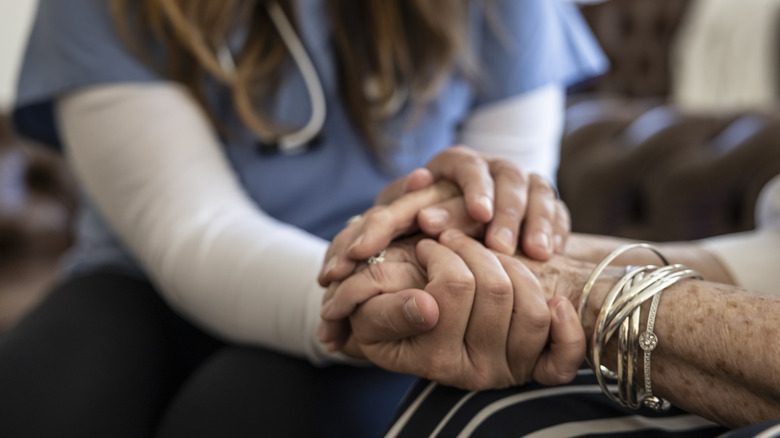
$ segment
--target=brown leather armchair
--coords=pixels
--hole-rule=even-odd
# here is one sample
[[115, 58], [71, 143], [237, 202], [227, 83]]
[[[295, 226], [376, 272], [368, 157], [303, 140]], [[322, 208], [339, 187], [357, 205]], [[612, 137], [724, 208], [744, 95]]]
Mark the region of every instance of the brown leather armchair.
[[612, 63], [610, 72], [570, 98], [558, 177], [559, 190], [572, 211], [573, 228], [577, 231], [615, 235], [651, 240], [682, 240], [750, 229], [754, 227], [753, 210], [760, 188], [780, 170], [780, 114], [686, 114], [668, 103], [670, 50], [673, 37], [689, 4], [689, 0], [614, 0], [583, 7], [583, 12]]
[[0, 333], [11, 326], [39, 301], [54, 280], [59, 257], [72, 242], [72, 220], [76, 205], [75, 187], [59, 156], [46, 148], [21, 140], [12, 134], [7, 118], [0, 115]]
[[5, 117], [0, 117], [0, 257], [17, 257], [21, 255], [42, 255], [59, 254], [71, 244], [71, 221], [75, 207], [75, 190], [74, 185], [60, 157], [46, 148], [18, 139], [12, 132]]

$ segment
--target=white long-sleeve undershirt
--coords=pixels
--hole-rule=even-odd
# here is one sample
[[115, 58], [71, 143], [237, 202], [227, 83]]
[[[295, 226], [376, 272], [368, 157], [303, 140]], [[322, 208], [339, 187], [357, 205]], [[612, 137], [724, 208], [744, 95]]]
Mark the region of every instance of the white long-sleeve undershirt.
[[737, 285], [750, 290], [770, 294], [780, 294], [780, 239], [780, 174], [765, 186], [757, 202], [755, 215], [757, 224], [756, 230], [741, 233], [731, 234], [705, 239], [699, 242], [706, 249], [713, 253], [728, 270]]
[[[309, 358], [314, 364], [340, 358], [325, 352], [315, 335], [323, 291], [315, 281], [328, 242], [271, 218], [248, 198], [230, 166], [208, 119], [186, 90], [172, 83], [107, 85], [82, 90], [59, 100], [56, 112], [71, 166], [85, 190], [115, 232], [140, 263], [172, 307], [212, 333], [230, 341], [261, 346]], [[559, 89], [530, 95], [530, 100], [520, 97], [489, 108], [488, 118], [476, 113], [467, 124], [463, 136], [479, 149], [493, 151], [542, 173], [555, 156], [556, 160], [545, 174], [552, 175], [557, 159], [557, 131], [539, 135], [537, 122], [524, 123], [525, 118], [539, 119], [540, 107], [555, 108]], [[546, 110], [540, 112], [554, 118], [547, 125], [556, 126], [561, 116]]]
[[133, 253], [173, 307], [213, 333], [233, 342], [257, 344], [297, 355], [305, 354], [311, 361], [320, 362], [327, 357], [313, 334], [318, 323], [322, 288], [314, 282], [328, 242], [275, 220], [263, 212], [248, 198], [230, 167], [206, 116], [185, 90], [173, 84], [100, 86], [62, 99], [58, 106], [58, 115], [69, 161], [83, 187], [123, 242]]
[[504, 100], [480, 107], [465, 120], [460, 142], [488, 156], [506, 159], [525, 171], [540, 174], [553, 184], [556, 180], [556, 173], [560, 156], [560, 144], [564, 120], [565, 91], [561, 85], [553, 83]]

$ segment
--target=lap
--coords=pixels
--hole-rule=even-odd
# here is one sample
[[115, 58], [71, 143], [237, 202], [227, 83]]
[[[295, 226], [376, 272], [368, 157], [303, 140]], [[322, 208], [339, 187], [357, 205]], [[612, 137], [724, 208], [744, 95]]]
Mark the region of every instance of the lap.
[[726, 430], [702, 418], [674, 408], [667, 412], [660, 413], [647, 409], [632, 411], [624, 409], [610, 401], [602, 394], [591, 371], [583, 368], [571, 384], [553, 387], [546, 387], [534, 384], [494, 391], [469, 392], [441, 386], [425, 381], [419, 382], [405, 400], [388, 436], [428, 436], [438, 434], [449, 436], [522, 436], [533, 434], [540, 436], [569, 436], [586, 435], [635, 436], [639, 435], [658, 436], [714, 436]]
[[0, 436], [7, 437], [66, 436], [178, 436], [263, 435], [272, 430], [312, 432], [306, 436], [379, 436], [388, 427], [398, 403], [414, 381], [409, 377], [388, 373], [372, 367], [335, 366], [316, 368], [304, 361], [258, 348], [227, 346], [201, 332], [171, 311], [148, 282], [111, 271], [100, 271], [67, 280], [55, 289], [43, 304], [0, 340]]
[[0, 338], [0, 387], [4, 393], [0, 400], [0, 436], [148, 436], [155, 426], [161, 409], [194, 362], [199, 362], [217, 344], [180, 320], [162, 301], [149, 283], [112, 271], [100, 271], [69, 279], [54, 289], [46, 300], [17, 326]]
[[185, 437], [236, 436], [380, 436], [390, 423], [393, 413], [401, 399], [413, 382], [412, 378], [387, 372], [371, 367], [333, 366], [317, 368], [302, 360], [258, 348], [225, 347], [206, 361], [183, 386], [169, 407], [162, 422], [159, 436], [165, 438]]

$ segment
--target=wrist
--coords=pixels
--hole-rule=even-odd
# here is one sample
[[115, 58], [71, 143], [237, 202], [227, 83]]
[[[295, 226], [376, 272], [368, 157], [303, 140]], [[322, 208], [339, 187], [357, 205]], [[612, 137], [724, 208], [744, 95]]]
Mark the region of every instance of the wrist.
[[[538, 262], [530, 260], [525, 261], [528, 266], [537, 277], [549, 299], [555, 296], [562, 296], [570, 300], [577, 309], [583, 288], [595, 268], [595, 264], [588, 262], [574, 259], [564, 256], [556, 255], [546, 262]], [[588, 304], [590, 308], [586, 314], [597, 313], [604, 298], [610, 287], [616, 283], [625, 271], [619, 267], [611, 267], [606, 269], [598, 279], [592, 291]]]
[[[601, 310], [603, 304], [609, 292], [625, 273], [625, 269], [621, 267], [606, 268], [594, 284], [588, 299], [584, 306], [581, 323], [585, 332], [586, 339], [590, 340], [594, 330], [596, 320]], [[583, 287], [594, 269], [590, 269], [581, 283], [576, 293], [576, 299], [575, 306], [579, 305]]]

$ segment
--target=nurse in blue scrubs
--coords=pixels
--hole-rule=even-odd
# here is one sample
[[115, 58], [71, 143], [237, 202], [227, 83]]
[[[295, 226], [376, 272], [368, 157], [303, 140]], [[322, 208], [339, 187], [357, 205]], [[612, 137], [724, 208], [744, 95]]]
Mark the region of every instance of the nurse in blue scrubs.
[[[139, 56], [119, 33], [108, 0], [41, 0], [27, 49], [18, 90], [17, 112], [36, 129], [27, 132], [60, 144], [84, 191], [75, 246], [64, 263], [61, 282], [49, 299], [0, 341], [0, 436], [233, 436], [275, 434], [375, 436], [384, 430], [413, 378], [354, 363], [322, 346], [316, 335], [323, 290], [316, 282], [328, 244], [351, 217], [370, 208], [378, 194], [395, 181], [407, 181], [407, 189], [420, 188], [417, 209], [447, 204], [440, 191], [426, 191], [432, 180], [451, 180], [464, 191], [470, 212], [489, 224], [485, 242], [495, 249], [513, 253], [520, 238], [520, 249], [544, 258], [560, 247], [561, 232], [551, 224], [521, 237], [521, 222], [499, 223], [507, 205], [500, 188], [515, 184], [522, 189], [554, 179], [565, 86], [603, 72], [606, 63], [572, 4], [563, 0], [512, 0], [464, 2], [468, 17], [461, 30], [479, 70], [475, 78], [453, 68], [421, 106], [407, 88], [395, 90], [377, 132], [393, 146], [377, 154], [357, 127], [344, 96], [339, 59], [324, 0], [252, 4], [283, 45], [287, 61], [264, 111], [269, 120], [289, 129], [270, 139], [248, 123], [230, 85], [241, 71], [241, 43], [250, 34], [245, 24], [214, 50], [217, 62], [201, 77], [201, 100], [188, 87], [153, 66], [169, 49], [144, 33], [147, 57]], [[459, 160], [483, 170], [474, 177], [497, 191], [475, 199]], [[510, 164], [540, 176], [509, 183], [501, 179]], [[360, 85], [368, 95], [376, 94], [369, 81]], [[159, 1], [170, 14], [173, 1]], [[450, 149], [459, 142], [472, 148]]]

